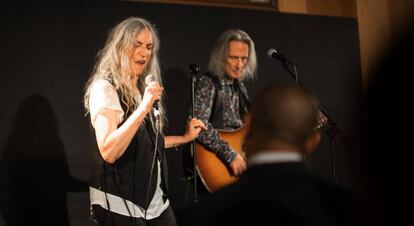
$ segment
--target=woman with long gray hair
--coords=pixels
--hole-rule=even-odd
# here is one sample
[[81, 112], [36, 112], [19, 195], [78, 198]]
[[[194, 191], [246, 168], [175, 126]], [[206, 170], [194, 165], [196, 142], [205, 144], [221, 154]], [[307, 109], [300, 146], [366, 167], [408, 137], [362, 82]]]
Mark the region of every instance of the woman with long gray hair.
[[168, 174], [164, 149], [186, 143], [196, 138], [204, 125], [200, 120], [194, 119], [189, 121], [185, 134], [181, 136], [163, 136], [166, 118], [163, 102], [163, 89], [161, 82], [158, 54], [160, 43], [155, 27], [148, 21], [142, 18], [132, 17], [121, 22], [112, 29], [104, 47], [98, 54], [97, 62], [85, 89], [84, 102], [85, 108], [90, 116], [91, 131], [96, 142], [96, 147], [92, 154], [92, 170], [90, 182], [91, 217], [101, 225], [133, 225], [143, 223], [147, 225], [176, 225], [176, 221], [167, 196]]

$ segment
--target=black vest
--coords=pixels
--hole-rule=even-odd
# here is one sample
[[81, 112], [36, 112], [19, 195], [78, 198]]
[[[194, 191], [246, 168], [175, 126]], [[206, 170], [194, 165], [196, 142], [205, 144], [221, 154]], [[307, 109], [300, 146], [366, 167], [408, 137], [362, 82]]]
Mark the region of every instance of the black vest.
[[[150, 185], [149, 184], [151, 167], [153, 160], [155, 144], [155, 133], [151, 125], [148, 114], [144, 123], [140, 126], [123, 155], [112, 164], [104, 162], [97, 146], [95, 132], [94, 128], [90, 124], [90, 129], [92, 137], [96, 144], [92, 154], [92, 170], [90, 180], [90, 186], [100, 190], [126, 199], [145, 209], [147, 209], [154, 195], [156, 189], [157, 175], [158, 171], [157, 162], [155, 162], [151, 178]], [[161, 161], [161, 187], [164, 193], [164, 201], [167, 196], [168, 186], [168, 175], [166, 158], [164, 148], [164, 137], [160, 134], [158, 138], [158, 145], [156, 157]], [[147, 194], [147, 186], [150, 186], [148, 197]], [[129, 114], [120, 125], [129, 117]], [[125, 112], [126, 108], [122, 106]]]

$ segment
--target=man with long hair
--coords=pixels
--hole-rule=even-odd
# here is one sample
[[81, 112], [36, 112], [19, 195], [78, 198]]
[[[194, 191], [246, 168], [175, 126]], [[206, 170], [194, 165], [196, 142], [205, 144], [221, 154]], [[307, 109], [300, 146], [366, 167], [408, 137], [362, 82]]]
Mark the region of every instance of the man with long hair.
[[257, 67], [255, 47], [254, 42], [247, 33], [239, 29], [229, 29], [222, 34], [213, 48], [208, 66], [208, 72], [201, 76], [196, 83], [195, 116], [200, 119], [207, 125], [207, 130], [202, 131], [196, 141], [208, 150], [216, 154], [231, 171], [232, 175], [239, 176], [245, 170], [247, 165], [244, 156], [230, 147], [229, 143], [221, 138], [217, 130], [237, 130], [245, 124], [244, 117], [248, 111], [249, 105], [249, 99], [247, 91], [243, 81], [253, 78]]

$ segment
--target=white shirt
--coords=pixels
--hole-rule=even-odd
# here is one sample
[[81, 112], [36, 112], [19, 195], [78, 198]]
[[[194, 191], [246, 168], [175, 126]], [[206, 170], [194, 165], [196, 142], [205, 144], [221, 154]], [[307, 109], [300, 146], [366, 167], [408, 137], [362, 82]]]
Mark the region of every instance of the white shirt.
[[[117, 111], [119, 113], [118, 124], [123, 121], [124, 112], [122, 108], [115, 88], [106, 80], [97, 80], [92, 86], [90, 91], [89, 104], [90, 117], [93, 127], [97, 114], [106, 109]], [[135, 217], [138, 218], [144, 218], [144, 209], [130, 201], [123, 198], [109, 193], [104, 192], [90, 186], [90, 200], [91, 206], [95, 204], [99, 205], [103, 208], [108, 210], [107, 201], [109, 202], [110, 207], [110, 211], [115, 212], [122, 215]], [[146, 219], [152, 219], [160, 216], [163, 211], [168, 208], [169, 204], [168, 198], [164, 204], [163, 199], [163, 192], [160, 186], [161, 180], [161, 172], [160, 161], [157, 160], [158, 173], [157, 176], [157, 187], [146, 212]]]

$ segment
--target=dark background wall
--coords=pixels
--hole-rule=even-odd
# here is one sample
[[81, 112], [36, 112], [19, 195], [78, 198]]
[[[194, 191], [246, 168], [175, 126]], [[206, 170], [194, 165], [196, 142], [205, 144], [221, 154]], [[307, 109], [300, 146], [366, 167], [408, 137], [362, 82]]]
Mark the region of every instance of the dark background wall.
[[[252, 98], [263, 86], [272, 82], [294, 80], [276, 60], [267, 58], [266, 53], [269, 48], [275, 48], [287, 55], [297, 66], [299, 78], [305, 86], [319, 97], [323, 106], [344, 134], [335, 138], [335, 162], [339, 183], [355, 190], [359, 190], [358, 165], [360, 146], [360, 110], [361, 82], [357, 25], [355, 19], [284, 14], [254, 10], [163, 4], [127, 3], [93, 3], [89, 1], [58, 1], [58, 3], [17, 3], [6, 5], [0, 10], [1, 76], [0, 103], [0, 144], [2, 211], [3, 218], [11, 214], [26, 215], [30, 211], [33, 218], [47, 225], [88, 225], [89, 204], [87, 186], [90, 165], [89, 154], [92, 143], [82, 104], [83, 88], [94, 64], [97, 51], [103, 47], [109, 29], [128, 16], [142, 16], [156, 24], [161, 38], [161, 50], [160, 55], [167, 100], [169, 127], [167, 134], [183, 134], [190, 100], [190, 78], [188, 64], [195, 61], [205, 71], [211, 48], [221, 33], [228, 28], [240, 28], [248, 32], [256, 43], [259, 67], [257, 80], [248, 83], [249, 94]], [[189, 149], [187, 145], [178, 151], [167, 150], [170, 175], [171, 202], [177, 213], [192, 200], [192, 183], [186, 179], [186, 159]], [[311, 170], [328, 180], [332, 180], [332, 156], [328, 133], [324, 133], [322, 144], [307, 161]], [[19, 204], [34, 203], [28, 207], [19, 209]], [[32, 211], [37, 209], [47, 209], [47, 211]], [[5, 223], [0, 216], [0, 225]]]

